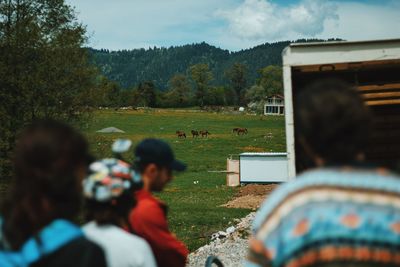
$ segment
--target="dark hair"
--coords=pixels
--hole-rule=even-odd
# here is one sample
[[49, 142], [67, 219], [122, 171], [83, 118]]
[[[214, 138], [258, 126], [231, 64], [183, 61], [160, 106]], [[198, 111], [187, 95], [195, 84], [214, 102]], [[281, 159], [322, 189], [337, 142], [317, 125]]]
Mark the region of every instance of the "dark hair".
[[154, 162], [146, 161], [144, 162], [134, 162], [133, 165], [134, 170], [141, 174], [143, 174], [143, 173], [150, 164], [154, 164], [159, 169], [161, 169], [168, 166], [163, 166], [160, 164]]
[[[121, 220], [127, 222], [128, 220], [129, 213], [136, 204], [136, 199], [134, 198], [133, 189], [132, 192], [128, 191], [123, 193], [122, 195], [115, 199], [110, 202], [106, 202], [104, 203], [96, 201], [92, 199], [85, 199], [85, 206], [86, 220], [89, 221], [95, 220], [98, 225], [112, 224], [121, 227]], [[129, 223], [126, 224], [129, 225]]]
[[309, 149], [316, 155], [320, 157], [328, 164], [342, 164], [354, 162], [358, 154], [364, 151], [369, 135], [371, 120], [371, 114], [357, 90], [342, 81], [330, 79], [316, 82], [299, 93], [296, 99], [295, 106], [295, 119], [296, 139], [300, 144], [302, 139], [304, 145], [309, 146], [305, 150]]
[[79, 168], [85, 168], [88, 158], [88, 146], [85, 138], [71, 127], [63, 123], [50, 120], [42, 120], [29, 125], [21, 134], [17, 142], [13, 158], [15, 176], [8, 195], [1, 207], [1, 213], [4, 219], [3, 232], [7, 240], [13, 249], [17, 249], [29, 238], [55, 219], [62, 219], [73, 220], [79, 211], [81, 204], [81, 182], [78, 176]]

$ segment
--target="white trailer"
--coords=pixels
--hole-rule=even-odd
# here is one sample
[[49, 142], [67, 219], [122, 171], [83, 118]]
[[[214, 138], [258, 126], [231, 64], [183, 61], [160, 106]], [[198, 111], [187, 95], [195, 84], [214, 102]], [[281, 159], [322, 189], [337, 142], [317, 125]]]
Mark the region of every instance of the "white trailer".
[[371, 108], [375, 116], [373, 135], [367, 150], [367, 159], [377, 163], [392, 166], [397, 165], [400, 158], [400, 38], [390, 40], [381, 40], [350, 42], [343, 41], [335, 42], [307, 43], [295, 43], [285, 48], [282, 54], [283, 58], [283, 67], [287, 152], [287, 168], [288, 180], [293, 179], [297, 173], [304, 169], [301, 163], [302, 158], [300, 148], [296, 143], [295, 134], [294, 108], [293, 103], [299, 91], [313, 81], [322, 78], [332, 77], [342, 79], [357, 87], [367, 103]]

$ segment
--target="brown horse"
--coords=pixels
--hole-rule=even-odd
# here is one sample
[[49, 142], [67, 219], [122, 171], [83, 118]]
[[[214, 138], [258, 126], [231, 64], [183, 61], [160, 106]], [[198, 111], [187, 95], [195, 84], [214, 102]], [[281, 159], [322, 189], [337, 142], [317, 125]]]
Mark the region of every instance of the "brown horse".
[[196, 130], [191, 130], [192, 138], [197, 137], [199, 137], [199, 132]]
[[176, 131], [176, 136], [177, 134], [178, 138], [185, 138], [186, 140], [186, 135], [184, 131], [178, 131], [180, 130]]
[[243, 135], [248, 133], [248, 132], [247, 128], [239, 128], [237, 131], [237, 135]]
[[207, 131], [209, 130], [201, 130], [200, 133], [202, 137], [207, 137], [208, 139], [208, 135], [209, 135], [211, 134]]
[[240, 128], [233, 128], [232, 133], [237, 133]]

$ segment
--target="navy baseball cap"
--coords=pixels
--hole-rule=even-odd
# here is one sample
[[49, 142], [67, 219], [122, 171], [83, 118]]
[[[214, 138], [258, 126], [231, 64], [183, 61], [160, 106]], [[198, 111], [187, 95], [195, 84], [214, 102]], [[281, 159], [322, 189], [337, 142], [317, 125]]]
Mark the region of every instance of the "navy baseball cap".
[[183, 171], [187, 168], [186, 164], [178, 160], [176, 160], [173, 152], [170, 146], [165, 142], [161, 140], [149, 138], [144, 140], [137, 145], [134, 152], [135, 157], [134, 164], [148, 164], [153, 163], [160, 166], [169, 168], [175, 171]]

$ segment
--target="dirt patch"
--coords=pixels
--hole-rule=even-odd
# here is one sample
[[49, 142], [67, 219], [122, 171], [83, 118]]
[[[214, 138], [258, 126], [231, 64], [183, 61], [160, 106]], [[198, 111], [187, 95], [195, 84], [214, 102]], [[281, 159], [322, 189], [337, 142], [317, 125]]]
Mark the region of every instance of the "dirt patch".
[[266, 198], [279, 184], [267, 184], [265, 185], [250, 185], [242, 186], [237, 194], [234, 199], [223, 205], [223, 207], [234, 208], [239, 208], [252, 209], [254, 210], [259, 208], [262, 203]]
[[254, 209], [260, 208], [259, 207], [265, 198], [264, 196], [256, 195], [247, 195], [245, 196], [237, 197], [227, 203], [221, 206], [231, 208], [238, 208], [251, 209], [256, 210]]
[[271, 193], [279, 184], [265, 184], [261, 185], [255, 184], [248, 184], [250, 185], [246, 185], [242, 186], [236, 196], [237, 197], [249, 195], [258, 195], [265, 196]]

